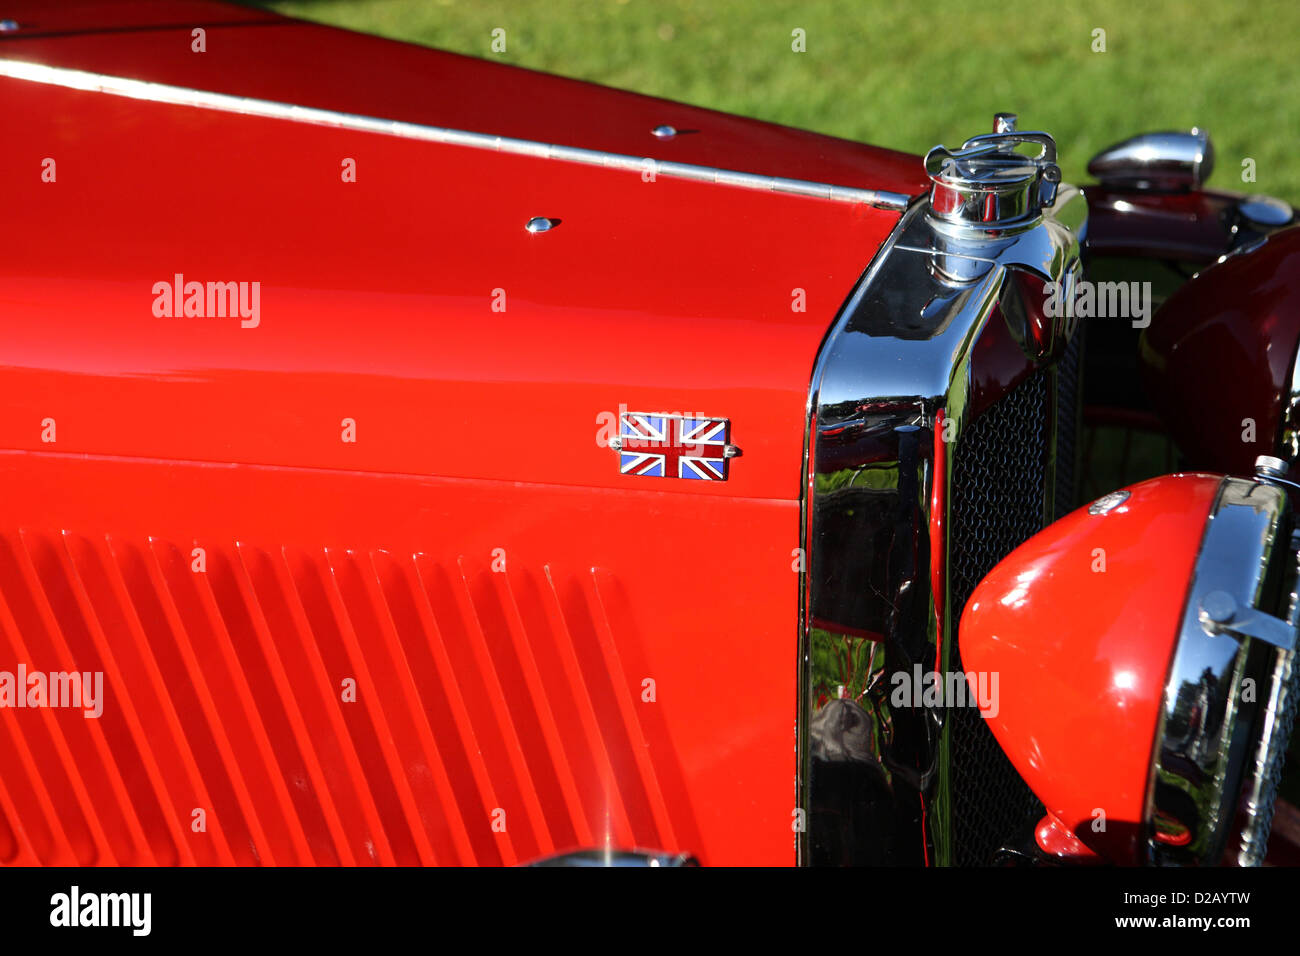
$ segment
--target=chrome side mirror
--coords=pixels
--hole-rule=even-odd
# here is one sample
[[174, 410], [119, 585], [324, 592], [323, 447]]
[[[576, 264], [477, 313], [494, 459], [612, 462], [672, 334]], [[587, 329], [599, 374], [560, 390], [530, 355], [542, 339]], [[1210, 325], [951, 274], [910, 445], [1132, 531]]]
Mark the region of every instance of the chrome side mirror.
[[1213, 169], [1214, 151], [1210, 136], [1204, 129], [1194, 128], [1189, 132], [1172, 131], [1144, 133], [1113, 145], [1094, 156], [1088, 164], [1088, 172], [1106, 186], [1165, 192], [1199, 190], [1208, 179]]

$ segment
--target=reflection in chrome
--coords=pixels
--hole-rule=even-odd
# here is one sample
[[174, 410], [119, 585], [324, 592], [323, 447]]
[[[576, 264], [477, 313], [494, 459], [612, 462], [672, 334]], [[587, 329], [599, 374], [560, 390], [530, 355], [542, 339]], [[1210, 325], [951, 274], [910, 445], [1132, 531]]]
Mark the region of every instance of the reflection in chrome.
[[[1225, 478], [1209, 515], [1165, 692], [1164, 709], [1157, 729], [1152, 778], [1147, 795], [1147, 862], [1164, 865], [1215, 865], [1229, 856], [1244, 864], [1259, 864], [1266, 848], [1278, 777], [1295, 714], [1296, 544], [1290, 533], [1292, 514], [1286, 489], [1261, 475], [1258, 479]], [[1247, 822], [1236, 844], [1230, 838], [1240, 811]]]
[[698, 861], [688, 853], [671, 854], [657, 851], [635, 849], [623, 850], [609, 848], [578, 850], [559, 854], [526, 864], [530, 867], [698, 867]]
[[1282, 412], [1281, 431], [1278, 450], [1279, 454], [1290, 461], [1300, 460], [1300, 344], [1292, 359], [1289, 392], [1285, 397]]
[[1258, 611], [1250, 607], [1242, 607], [1232, 595], [1225, 591], [1212, 591], [1202, 598], [1198, 617], [1202, 626], [1207, 632], [1228, 634], [1238, 638], [1250, 638], [1268, 643], [1288, 651], [1295, 650], [1296, 633], [1288, 621]]
[[[647, 168], [646, 158], [385, 119], [156, 83], [0, 58], [0, 76], [135, 99], [242, 114], [385, 135], [634, 172], [639, 174]], [[898, 210], [906, 207], [909, 196], [885, 191], [869, 190], [652, 159], [655, 175], [763, 191], [785, 193]]]
[[[1035, 218], [1042, 208], [1052, 206], [1061, 180], [1060, 170], [1056, 163], [1056, 144], [1050, 135], [1040, 132], [1005, 131], [971, 137], [955, 152], [938, 145], [927, 153], [923, 164], [932, 183], [930, 201], [931, 215], [947, 223], [1007, 226]], [[1038, 156], [1030, 159], [1014, 150], [1023, 143], [1040, 147]]]
[[1285, 478], [1289, 469], [1289, 462], [1283, 458], [1267, 455], [1259, 455], [1254, 462], [1256, 474], [1263, 478], [1276, 479]]
[[1105, 515], [1126, 502], [1131, 496], [1131, 492], [1127, 490], [1121, 490], [1104, 495], [1093, 502], [1088, 509], [1089, 515]]
[[1252, 225], [1269, 228], [1279, 227], [1289, 223], [1296, 217], [1292, 207], [1282, 200], [1267, 195], [1254, 195], [1242, 198], [1236, 208], [1240, 216]]
[[[1054, 378], [1053, 366], [1074, 332], [1072, 325], [1043, 316], [1043, 287], [1079, 270], [1079, 233], [1087, 208], [1077, 189], [1062, 186], [1051, 208], [1018, 208], [1015, 220], [948, 221], [926, 200], [911, 205], [841, 312], [819, 356], [810, 393], [811, 442], [806, 457], [803, 541], [809, 564], [801, 586], [800, 707], [798, 721], [800, 806], [807, 810], [808, 828], [799, 837], [800, 863], [911, 864], [954, 863], [946, 716], [943, 708], [892, 706], [888, 674], [949, 669], [958, 662], [953, 644], [964, 595], [953, 595], [950, 569], [947, 530], [954, 463], [965, 466], [963, 437], [994, 403], [1039, 375]], [[1045, 480], [1038, 500], [1025, 503], [1040, 528], [1053, 509], [1055, 403], [1049, 398], [1036, 425], [1042, 438], [1018, 434], [1020, 444], [1038, 440]], [[1001, 162], [997, 140], [982, 157]], [[1031, 176], [1042, 181], [1046, 156]]]
[[1194, 128], [1189, 132], [1153, 132], [1141, 134], [1108, 147], [1093, 157], [1087, 168], [1089, 173], [1108, 186], [1157, 191], [1183, 191], [1201, 188], [1211, 175], [1214, 163], [1214, 149], [1208, 133], [1204, 129]]
[[[1276, 654], [1267, 697], [1263, 703], [1263, 716], [1253, 760], [1247, 770], [1242, 806], [1245, 823], [1240, 838], [1240, 847], [1237, 862], [1243, 866], [1258, 866], [1264, 862], [1282, 772], [1300, 701], [1300, 671], [1295, 652]], [[1289, 549], [1296, 558], [1296, 574], [1288, 600], [1287, 620], [1293, 630], [1300, 629], [1300, 542], [1293, 531]]]

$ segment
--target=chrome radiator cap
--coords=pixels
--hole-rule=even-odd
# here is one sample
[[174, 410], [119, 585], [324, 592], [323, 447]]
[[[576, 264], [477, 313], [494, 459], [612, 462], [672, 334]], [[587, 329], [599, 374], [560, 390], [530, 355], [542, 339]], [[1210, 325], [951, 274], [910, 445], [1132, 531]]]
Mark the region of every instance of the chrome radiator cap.
[[[1015, 114], [1000, 113], [995, 116], [995, 132], [969, 138], [958, 151], [937, 145], [926, 154], [924, 165], [931, 182], [930, 213], [938, 221], [960, 227], [969, 227], [983, 231], [989, 228], [1030, 224], [1037, 220], [1042, 209], [1054, 203], [1062, 175], [1056, 161], [1055, 140], [1045, 132], [1017, 131]], [[1034, 157], [1016, 151], [1023, 144], [1037, 145], [1040, 149]]]

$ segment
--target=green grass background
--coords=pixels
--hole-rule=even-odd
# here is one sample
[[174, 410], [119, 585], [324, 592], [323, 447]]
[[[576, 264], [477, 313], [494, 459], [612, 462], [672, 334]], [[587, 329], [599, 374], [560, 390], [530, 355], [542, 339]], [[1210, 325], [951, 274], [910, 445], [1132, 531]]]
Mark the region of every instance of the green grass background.
[[[1106, 145], [1143, 130], [1204, 126], [1211, 131], [1218, 155], [1212, 186], [1269, 193], [1300, 203], [1300, 156], [1295, 149], [1300, 123], [1300, 1], [1106, 0], [1065, 5], [1037, 0], [994, 0], [978, 3], [924, 3], [893, 0], [454, 0], [281, 0], [258, 4], [291, 15], [914, 152], [984, 132], [996, 110], [1019, 112], [1022, 128], [1042, 128], [1056, 136], [1066, 179], [1082, 183], [1088, 158]], [[491, 30], [506, 29], [507, 53], [491, 53]], [[1256, 183], [1242, 183], [1241, 161], [1256, 160]], [[806, 30], [806, 53], [791, 52], [793, 29]], [[1106, 30], [1106, 53], [1093, 52], [1093, 29]]]

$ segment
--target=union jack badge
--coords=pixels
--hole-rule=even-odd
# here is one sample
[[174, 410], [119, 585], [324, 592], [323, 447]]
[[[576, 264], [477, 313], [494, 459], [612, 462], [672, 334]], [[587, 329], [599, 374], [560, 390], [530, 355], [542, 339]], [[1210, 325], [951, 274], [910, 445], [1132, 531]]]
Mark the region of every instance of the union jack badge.
[[729, 443], [729, 419], [654, 413], [621, 413], [620, 418], [620, 435], [609, 444], [619, 452], [621, 474], [703, 480], [728, 480], [728, 461], [740, 451]]

